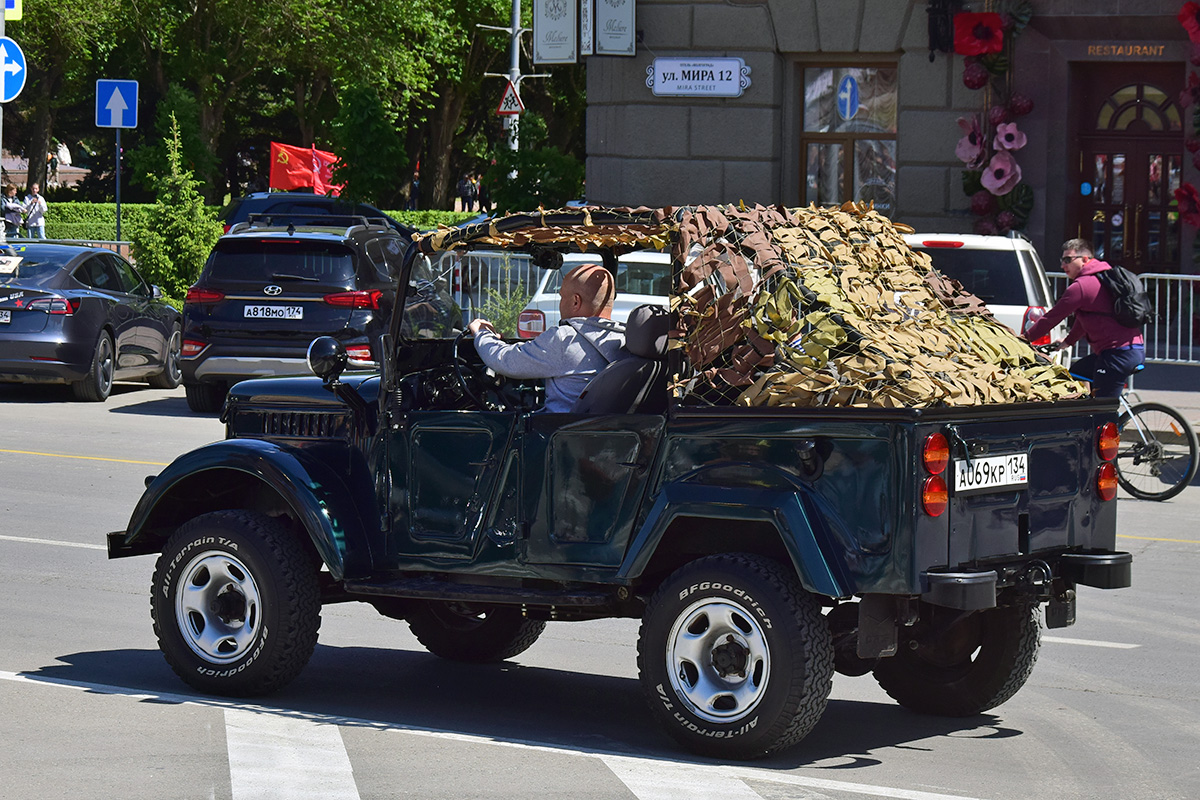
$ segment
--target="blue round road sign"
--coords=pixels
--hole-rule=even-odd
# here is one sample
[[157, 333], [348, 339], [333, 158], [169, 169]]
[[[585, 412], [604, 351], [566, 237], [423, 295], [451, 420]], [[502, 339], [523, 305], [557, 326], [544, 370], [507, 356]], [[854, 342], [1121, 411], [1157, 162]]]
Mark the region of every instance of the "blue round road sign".
[[6, 103], [12, 101], [20, 94], [24, 87], [27, 75], [25, 55], [15, 41], [7, 37], [0, 37], [0, 67], [3, 71], [0, 83], [0, 103]]
[[846, 75], [839, 81], [836, 103], [839, 116], [843, 119], [848, 120], [854, 117], [859, 109], [860, 104], [859, 93], [859, 86], [855, 78], [850, 75]]

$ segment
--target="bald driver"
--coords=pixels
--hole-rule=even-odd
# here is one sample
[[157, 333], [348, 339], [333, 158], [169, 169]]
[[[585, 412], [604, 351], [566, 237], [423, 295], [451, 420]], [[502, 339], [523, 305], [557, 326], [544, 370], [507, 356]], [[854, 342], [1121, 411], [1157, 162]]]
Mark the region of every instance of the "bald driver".
[[476, 350], [485, 365], [499, 374], [516, 379], [546, 379], [546, 412], [569, 412], [591, 378], [610, 362], [619, 359], [624, 341], [624, 325], [610, 320], [616, 287], [611, 273], [599, 263], [584, 263], [574, 268], [563, 277], [559, 306], [561, 320], [558, 326], [527, 342], [507, 343], [500, 339], [491, 323], [483, 319], [474, 319], [467, 328], [473, 335]]

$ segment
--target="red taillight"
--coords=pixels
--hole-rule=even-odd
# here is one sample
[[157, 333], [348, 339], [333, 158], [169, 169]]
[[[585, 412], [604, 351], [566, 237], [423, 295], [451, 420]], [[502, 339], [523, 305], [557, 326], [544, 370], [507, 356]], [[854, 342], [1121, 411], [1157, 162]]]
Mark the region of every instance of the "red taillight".
[[325, 295], [323, 299], [325, 303], [331, 306], [342, 308], [361, 309], [378, 309], [382, 292], [378, 290], [360, 290], [358, 291], [340, 292]]
[[61, 315], [68, 316], [74, 314], [80, 306], [82, 300], [75, 298], [41, 298], [29, 302], [26, 308], [31, 311], [41, 311], [53, 315]]
[[939, 475], [946, 470], [949, 460], [949, 445], [945, 436], [940, 433], [934, 433], [926, 437], [922, 453], [923, 462], [927, 471], [932, 474]]
[[528, 339], [535, 338], [546, 330], [546, 319], [545, 315], [542, 311], [534, 309], [527, 309], [520, 312], [517, 325], [517, 331], [519, 338]]
[[1120, 433], [1115, 423], [1111, 422], [1107, 422], [1098, 429], [1097, 447], [1097, 451], [1101, 458], [1107, 461], [1112, 461], [1116, 456], [1118, 451], [1120, 440]]
[[228, 233], [232, 226], [228, 223], [224, 223], [223, 226], [223, 233]]
[[[1045, 308], [1032, 306], [1027, 308], [1023, 316], [1022, 325], [1021, 330], [1022, 334], [1026, 333], [1033, 324], [1045, 315]], [[1052, 340], [1049, 332], [1043, 336], [1031, 342], [1031, 344], [1037, 346], [1050, 344]]]
[[184, 339], [181, 346], [181, 357], [188, 358], [194, 357], [203, 351], [207, 347], [207, 343], [196, 340]]
[[960, 248], [964, 246], [964, 242], [955, 240], [926, 240], [921, 243], [923, 247], [934, 248]]
[[362, 345], [354, 345], [346, 347], [346, 352], [349, 360], [361, 362], [373, 362], [370, 345], [364, 344]]
[[224, 299], [225, 295], [222, 291], [192, 287], [187, 290], [185, 298], [185, 303], [201, 304], [206, 304], [219, 302]]
[[1109, 462], [1105, 462], [1099, 467], [1096, 478], [1096, 486], [1098, 495], [1102, 501], [1109, 501], [1116, 497], [1118, 484], [1117, 471], [1113, 463]]
[[948, 505], [948, 486], [942, 475], [933, 475], [925, 479], [922, 492], [922, 501], [925, 512], [931, 516], [939, 516], [944, 513]]

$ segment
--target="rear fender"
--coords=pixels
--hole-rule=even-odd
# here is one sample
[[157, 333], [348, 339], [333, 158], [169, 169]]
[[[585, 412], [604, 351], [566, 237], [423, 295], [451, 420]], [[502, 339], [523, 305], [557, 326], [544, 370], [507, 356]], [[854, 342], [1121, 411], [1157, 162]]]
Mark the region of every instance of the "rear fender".
[[819, 508], [819, 499], [804, 485], [785, 488], [727, 487], [696, 483], [674, 482], [663, 487], [628, 550], [619, 574], [622, 579], [635, 580], [642, 575], [671, 524], [679, 518], [693, 518], [765, 522], [775, 527], [804, 588], [810, 592], [831, 597], [844, 597], [853, 593], [852, 584], [836, 560], [827, 558], [821, 543], [831, 538]]
[[[184, 522], [200, 514], [227, 508], [249, 508], [271, 514], [290, 516], [305, 528], [315, 549], [337, 580], [367, 572], [371, 563], [366, 534], [367, 524], [357, 510], [375, 508], [368, 480], [366, 497], [357, 497], [344, 480], [325, 465], [329, 458], [308, 458], [303, 450], [283, 448], [273, 442], [251, 439], [231, 439], [204, 446], [179, 457], [151, 482], [133, 512], [126, 532], [110, 535], [110, 558], [158, 552], [168, 536]], [[342, 462], [352, 474], [348, 452]], [[350, 449], [341, 443], [329, 443], [328, 447]]]

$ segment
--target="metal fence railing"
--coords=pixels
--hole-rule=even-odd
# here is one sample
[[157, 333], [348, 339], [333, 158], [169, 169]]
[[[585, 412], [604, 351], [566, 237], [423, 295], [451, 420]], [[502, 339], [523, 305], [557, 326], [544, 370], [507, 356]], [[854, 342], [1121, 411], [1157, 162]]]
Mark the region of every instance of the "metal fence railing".
[[[1200, 364], [1200, 289], [1200, 276], [1151, 273], [1138, 275], [1155, 308], [1155, 320], [1144, 328], [1147, 362], [1182, 364]], [[1048, 273], [1054, 298], [1060, 297], [1069, 283], [1065, 273]], [[1072, 357], [1078, 357], [1086, 352], [1086, 345], [1077, 345]]]
[[535, 292], [543, 274], [542, 270], [532, 265], [530, 258], [527, 254], [501, 251], [472, 251], [468, 252], [448, 251], [439, 255], [432, 265], [434, 274], [449, 280], [453, 299], [462, 310], [464, 322], [479, 316], [479, 309], [489, 300], [489, 290], [508, 296], [520, 292], [529, 297]]

